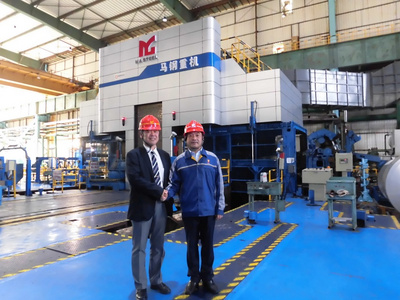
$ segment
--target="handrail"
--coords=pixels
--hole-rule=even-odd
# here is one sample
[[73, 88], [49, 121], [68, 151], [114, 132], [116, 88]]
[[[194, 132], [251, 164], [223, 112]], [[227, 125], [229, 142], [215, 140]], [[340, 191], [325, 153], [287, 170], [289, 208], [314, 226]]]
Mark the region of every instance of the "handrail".
[[[333, 44], [355, 40], [391, 34], [400, 32], [400, 22], [393, 22], [395, 23], [385, 24], [378, 26], [371, 27], [339, 32], [336, 33], [336, 42], [332, 42], [328, 33], [311, 37], [281, 41], [283, 48], [279, 53], [293, 51], [326, 45]], [[274, 43], [271, 43], [254, 50], [254, 48], [244, 50], [244, 54], [248, 56], [250, 55], [255, 51], [262, 56], [277, 54], [273, 52]], [[229, 40], [233, 38], [239, 39], [236, 37], [230, 37], [221, 41]], [[222, 49], [222, 52], [226, 52], [227, 50]]]
[[64, 187], [64, 183], [68, 183], [73, 182], [75, 187], [76, 185], [77, 187], [79, 178], [78, 176], [79, 172], [79, 168], [75, 168], [67, 169], [63, 168], [61, 169], [57, 169], [53, 170], [52, 181], [52, 190], [53, 194], [56, 187], [57, 183], [61, 183], [61, 190], [63, 194]]
[[221, 167], [222, 173], [225, 169], [226, 170], [226, 174], [223, 174], [223, 178], [227, 178], [226, 180], [224, 179], [224, 184], [229, 184], [230, 182], [230, 160], [228, 159], [222, 159], [222, 162], [226, 162], [226, 165], [224, 166], [223, 167], [221, 163]]
[[[272, 174], [274, 171], [276, 176], [276, 169], [270, 169], [268, 172], [268, 182], [272, 182], [277, 181], [277, 177], [273, 178]], [[283, 193], [283, 184], [282, 186], [283, 178], [283, 171], [281, 168], [280, 173], [281, 183], [281, 193]], [[271, 202], [272, 198], [271, 195], [269, 195], [269, 199]]]
[[[236, 37], [235, 38], [236, 42], [231, 44], [230, 52], [222, 48], [222, 59], [231, 58], [235, 59], [248, 73], [254, 71], [260, 72], [264, 70], [266, 65], [262, 62], [260, 58], [260, 54], [253, 48], [248, 45], [243, 41]], [[271, 69], [268, 65], [267, 68]]]

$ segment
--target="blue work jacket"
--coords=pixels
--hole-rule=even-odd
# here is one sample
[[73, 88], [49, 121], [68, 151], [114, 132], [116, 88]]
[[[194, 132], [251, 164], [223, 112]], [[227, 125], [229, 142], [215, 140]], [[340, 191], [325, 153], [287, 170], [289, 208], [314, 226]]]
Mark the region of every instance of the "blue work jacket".
[[190, 151], [187, 150], [176, 158], [172, 165], [170, 173], [170, 182], [168, 186], [169, 197], [173, 197], [178, 194], [183, 217], [197, 217], [217, 215], [223, 215], [225, 205], [224, 188], [223, 178], [219, 160], [217, 156], [212, 152], [201, 149], [200, 157], [198, 161], [193, 158]]

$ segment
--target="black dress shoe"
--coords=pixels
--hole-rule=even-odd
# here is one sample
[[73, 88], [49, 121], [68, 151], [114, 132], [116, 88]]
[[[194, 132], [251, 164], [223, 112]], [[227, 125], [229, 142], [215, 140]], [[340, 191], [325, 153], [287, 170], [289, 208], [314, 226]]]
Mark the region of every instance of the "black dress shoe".
[[137, 289], [136, 292], [136, 300], [147, 300], [147, 290], [145, 289]]
[[217, 285], [215, 284], [213, 280], [208, 280], [210, 281], [203, 281], [203, 286], [205, 289], [207, 291], [213, 294], [218, 294], [219, 292]]
[[190, 295], [198, 288], [199, 283], [195, 281], [191, 280], [190, 280], [186, 286], [185, 290], [185, 294]]
[[155, 285], [151, 285], [151, 289], [155, 290], [161, 293], [162, 294], [169, 294], [171, 293], [171, 289], [165, 284], [163, 283], [162, 283]]

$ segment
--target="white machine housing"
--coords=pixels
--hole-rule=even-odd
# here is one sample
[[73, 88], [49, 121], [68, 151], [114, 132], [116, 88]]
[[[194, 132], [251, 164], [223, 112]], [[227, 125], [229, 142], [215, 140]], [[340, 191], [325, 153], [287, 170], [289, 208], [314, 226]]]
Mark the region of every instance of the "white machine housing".
[[[256, 119], [258, 123], [271, 122], [288, 122], [293, 121], [303, 126], [301, 93], [280, 70], [269, 70], [253, 73], [246, 73], [234, 59], [220, 60], [221, 47], [220, 26], [214, 18], [208, 17], [189, 23], [173, 27], [108, 46], [100, 50], [100, 76], [99, 97], [95, 100], [83, 102], [80, 109], [81, 127], [81, 136], [88, 135], [87, 124], [92, 121], [94, 135], [125, 131], [127, 149], [132, 148], [137, 124], [134, 124], [135, 106], [162, 102], [162, 143], [164, 150], [169, 151], [169, 137], [173, 126], [183, 126], [193, 119], [204, 124], [231, 125], [248, 123], [250, 115], [250, 102], [257, 101]], [[122, 117], [126, 118], [125, 126], [120, 123]], [[176, 119], [171, 118], [172, 111], [176, 111]]]
[[400, 190], [399, 186], [400, 170], [400, 156], [385, 163], [381, 168], [378, 174], [378, 184], [379, 188], [382, 193], [390, 202], [396, 210], [400, 212]]

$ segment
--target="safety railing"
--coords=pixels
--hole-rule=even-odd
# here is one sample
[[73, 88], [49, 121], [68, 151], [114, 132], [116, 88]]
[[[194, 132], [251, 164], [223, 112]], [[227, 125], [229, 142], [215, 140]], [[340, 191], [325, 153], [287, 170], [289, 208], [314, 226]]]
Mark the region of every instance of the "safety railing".
[[90, 183], [91, 180], [100, 180], [108, 178], [109, 171], [107, 165], [103, 165], [101, 166], [98, 161], [89, 161], [88, 166], [87, 168], [81, 169], [79, 170], [78, 183], [78, 187], [80, 191], [82, 185], [86, 185], [86, 189]]
[[222, 159], [221, 162], [221, 168], [223, 176], [224, 182], [224, 184], [229, 184], [230, 182], [230, 160], [228, 159]]
[[[254, 49], [248, 45], [243, 41], [234, 36], [235, 40], [231, 45], [230, 51], [222, 49], [222, 59], [233, 58], [236, 62], [240, 64], [244, 70], [248, 73], [253, 72], [257, 72], [265, 70], [266, 65], [262, 62], [260, 58], [260, 54]], [[268, 65], [267, 68], [272, 69]], [[230, 39], [232, 38], [227, 38]]]
[[[281, 41], [278, 50], [273, 43], [262, 46], [256, 49], [250, 47], [241, 49], [244, 55], [251, 56], [254, 50], [260, 56], [265, 56], [284, 52], [293, 51], [337, 43], [379, 36], [396, 33], [400, 33], [400, 22], [394, 22], [392, 23], [346, 31], [336, 33], [336, 40], [331, 39], [330, 34], [324, 34], [306, 38], [292, 37], [292, 40]], [[229, 53], [229, 49], [231, 51], [231, 47], [222, 50], [222, 53]], [[228, 40], [233, 38], [228, 38], [221, 41]]]
[[54, 169], [52, 173], [52, 190], [54, 194], [54, 190], [58, 183], [61, 187], [61, 190], [63, 194], [64, 187], [67, 183], [69, 187], [70, 186], [77, 186], [78, 184], [79, 176], [78, 178], [79, 173], [79, 169]]
[[[275, 176], [277, 175], [276, 172], [278, 170], [274, 169], [270, 169], [268, 172], [268, 182], [273, 182], [277, 180], [277, 178], [272, 175], [276, 175]], [[283, 181], [283, 170], [279, 170], [281, 171], [280, 174], [280, 179], [282, 183]], [[283, 193], [283, 186], [281, 183], [281, 193]], [[269, 194], [269, 198], [270, 202], [272, 200], [272, 196], [270, 195]]]

